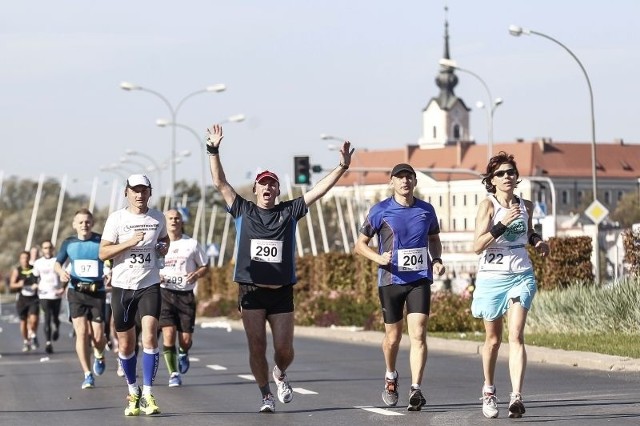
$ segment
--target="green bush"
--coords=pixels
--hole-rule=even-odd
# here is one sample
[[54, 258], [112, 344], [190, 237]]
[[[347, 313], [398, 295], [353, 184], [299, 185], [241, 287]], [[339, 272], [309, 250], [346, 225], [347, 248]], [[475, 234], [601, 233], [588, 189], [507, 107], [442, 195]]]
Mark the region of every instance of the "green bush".
[[[296, 270], [298, 281], [294, 293], [294, 301], [296, 308], [296, 324], [301, 325], [330, 326], [358, 326], [370, 330], [384, 330], [377, 285], [377, 265], [361, 256], [353, 254], [328, 253], [315, 256], [307, 256], [296, 259]], [[530, 253], [539, 287], [543, 290], [565, 289], [577, 282], [593, 283], [590, 258], [592, 241], [586, 237], [571, 238], [554, 238], [550, 239], [551, 255], [543, 259], [532, 250]], [[427, 329], [433, 332], [466, 332], [483, 330], [482, 321], [472, 318], [470, 311], [470, 299], [468, 295], [459, 295], [446, 291], [432, 293], [431, 301], [431, 313]], [[211, 268], [209, 275], [200, 281], [198, 292], [200, 302], [199, 315], [214, 314], [237, 318], [237, 284], [232, 281], [233, 264], [229, 263], [220, 268]], [[571, 304], [566, 307], [574, 315], [581, 304]], [[541, 290], [540, 295], [548, 292]]]
[[594, 283], [591, 259], [592, 247], [590, 237], [566, 237], [558, 238], [554, 237], [549, 239], [550, 253], [545, 259], [537, 253], [531, 246], [527, 246], [528, 251], [534, 267], [534, 274], [540, 290], [550, 290], [566, 288], [577, 282], [584, 283]]

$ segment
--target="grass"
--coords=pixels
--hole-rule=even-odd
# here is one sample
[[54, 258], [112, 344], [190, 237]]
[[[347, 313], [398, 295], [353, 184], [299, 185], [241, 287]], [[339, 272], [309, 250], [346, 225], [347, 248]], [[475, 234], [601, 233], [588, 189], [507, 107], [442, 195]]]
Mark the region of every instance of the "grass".
[[[640, 347], [637, 336], [633, 336], [621, 334], [574, 334], [570, 333], [564, 334], [525, 333], [525, 343], [528, 345], [575, 351], [579, 351], [592, 352], [640, 359]], [[463, 333], [441, 332], [429, 332], [430, 336], [443, 338], [472, 341], [484, 342], [484, 333]], [[507, 334], [503, 338], [504, 343], [508, 341]]]

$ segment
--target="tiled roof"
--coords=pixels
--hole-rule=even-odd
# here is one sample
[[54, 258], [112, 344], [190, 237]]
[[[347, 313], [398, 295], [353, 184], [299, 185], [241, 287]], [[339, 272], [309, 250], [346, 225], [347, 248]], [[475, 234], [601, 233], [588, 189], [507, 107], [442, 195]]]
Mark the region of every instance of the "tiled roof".
[[[480, 173], [484, 173], [487, 162], [487, 145], [463, 142], [455, 145], [449, 145], [441, 148], [421, 149], [416, 144], [397, 149], [370, 151], [355, 151], [351, 164], [354, 172], [347, 172], [337, 185], [351, 185], [355, 183], [371, 185], [389, 182], [389, 172], [396, 163], [408, 162], [416, 169], [450, 169], [454, 168], [467, 169]], [[504, 151], [514, 155], [521, 176], [545, 176], [555, 178], [587, 178], [592, 176], [591, 143], [578, 143], [556, 142], [541, 140], [494, 144], [493, 153]], [[596, 144], [597, 175], [598, 179], [636, 179], [640, 177], [640, 144], [627, 144], [619, 143], [600, 143]], [[470, 178], [469, 173], [455, 173], [435, 172], [430, 175], [437, 180], [457, 180]], [[357, 173], [356, 169], [381, 170]]]

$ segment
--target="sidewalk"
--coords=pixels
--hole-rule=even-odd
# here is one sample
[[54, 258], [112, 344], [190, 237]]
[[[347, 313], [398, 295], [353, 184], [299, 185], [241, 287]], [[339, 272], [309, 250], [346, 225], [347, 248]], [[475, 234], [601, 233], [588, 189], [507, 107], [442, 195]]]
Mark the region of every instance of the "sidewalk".
[[[594, 370], [640, 372], [640, 359], [577, 351], [571, 351], [526, 345], [528, 363], [543, 363], [555, 365], [562, 365]], [[295, 336], [319, 339], [348, 341], [352, 343], [378, 346], [382, 343], [383, 333], [376, 331], [364, 331], [356, 327], [311, 327], [295, 326]], [[478, 342], [428, 337], [427, 342], [430, 350], [446, 351], [480, 356], [483, 343]], [[200, 318], [196, 321], [204, 328], [224, 328], [230, 331], [243, 329], [241, 321], [224, 318]], [[508, 343], [503, 343], [499, 356], [505, 360], [508, 355]], [[401, 342], [401, 348], [409, 348], [409, 341], [406, 335]]]

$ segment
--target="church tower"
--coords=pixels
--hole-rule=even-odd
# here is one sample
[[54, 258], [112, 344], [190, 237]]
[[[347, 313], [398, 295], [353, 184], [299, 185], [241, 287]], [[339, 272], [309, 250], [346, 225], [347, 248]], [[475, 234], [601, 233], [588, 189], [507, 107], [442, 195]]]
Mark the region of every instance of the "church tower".
[[[459, 83], [453, 68], [441, 65], [440, 71], [435, 80], [440, 92], [438, 96], [431, 99], [423, 110], [422, 116], [423, 120], [422, 136], [419, 140], [419, 145], [421, 149], [441, 148], [447, 145], [455, 144], [460, 141], [469, 141], [470, 136], [469, 121], [469, 109], [462, 100], [455, 95], [454, 88]], [[444, 53], [443, 59], [450, 60], [449, 46], [448, 19], [445, 18]], [[445, 14], [447, 9], [445, 6]]]

